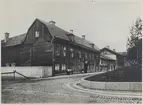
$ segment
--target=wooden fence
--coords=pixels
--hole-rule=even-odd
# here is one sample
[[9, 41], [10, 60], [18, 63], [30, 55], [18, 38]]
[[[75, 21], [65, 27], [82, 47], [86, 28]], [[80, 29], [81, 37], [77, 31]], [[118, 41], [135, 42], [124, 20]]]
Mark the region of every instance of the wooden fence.
[[13, 74], [13, 79], [16, 80], [16, 74], [20, 75], [25, 78], [27, 79], [31, 79], [30, 78], [20, 73], [15, 70], [13, 72], [9, 72], [1, 73], [1, 76], [7, 74]]

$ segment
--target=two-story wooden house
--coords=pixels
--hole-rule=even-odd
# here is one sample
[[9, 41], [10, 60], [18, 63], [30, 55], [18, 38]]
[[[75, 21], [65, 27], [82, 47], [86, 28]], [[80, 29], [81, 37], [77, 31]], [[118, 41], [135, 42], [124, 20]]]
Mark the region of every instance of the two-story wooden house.
[[121, 54], [115, 51], [115, 49], [112, 50], [106, 47], [104, 47], [104, 48], [99, 51], [101, 51], [101, 55], [102, 55], [112, 58], [114, 61], [115, 59], [116, 68], [118, 68], [124, 66], [124, 56]]
[[2, 40], [2, 66], [10, 65], [23, 66], [47, 66], [52, 69], [52, 73], [53, 75], [61, 73], [66, 73], [67, 69], [72, 69], [73, 73], [79, 73], [83, 69], [87, 72], [91, 72], [95, 71], [97, 64], [99, 64], [100, 51], [98, 47], [92, 43], [86, 40], [84, 34], [81, 38], [73, 34], [73, 32], [69, 32], [62, 29], [56, 26], [54, 21], [47, 22], [39, 19], [36, 19], [29, 28], [26, 34], [25, 34], [10, 38], [8, 38], [7, 32], [5, 40]]
[[100, 57], [99, 70], [100, 71], [107, 71], [114, 70], [116, 65], [114, 64], [116, 64], [116, 60], [109, 57], [105, 55], [102, 55], [101, 53]]

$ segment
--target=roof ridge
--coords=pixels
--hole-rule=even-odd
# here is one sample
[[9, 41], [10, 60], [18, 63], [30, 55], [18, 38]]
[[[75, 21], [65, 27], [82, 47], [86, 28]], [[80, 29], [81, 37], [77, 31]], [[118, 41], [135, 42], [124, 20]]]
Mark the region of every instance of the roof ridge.
[[105, 55], [100, 55], [100, 56], [105, 58], [106, 60], [106, 58], [109, 59], [114, 60], [114, 59]]
[[[9, 39], [22, 36], [26, 35], [28, 33], [24, 33], [22, 34], [10, 37], [9, 38]], [[4, 40], [3, 38], [2, 40]]]
[[[41, 21], [41, 22], [47, 26], [48, 29], [50, 28], [48, 26], [53, 27], [53, 28], [58, 28], [59, 30], [63, 31], [64, 34], [66, 34], [66, 36], [67, 36], [67, 34], [72, 34], [72, 33], [61, 28], [59, 26], [56, 26], [56, 25], [52, 25], [49, 23], [47, 21], [40, 19], [37, 18], [37, 20]], [[80, 43], [80, 45], [83, 45], [87, 47], [91, 48], [91, 47], [89, 47], [90, 46], [90, 43], [93, 43], [94, 44], [94, 48], [95, 50], [99, 50], [99, 48], [92, 42], [90, 40], [84, 39], [86, 41], [86, 44], [88, 43], [89, 44], [88, 46], [85, 45]], [[83, 40], [82, 37], [79, 36], [74, 34], [73, 34], [75, 37], [79, 38], [80, 40]], [[67, 37], [69, 41], [69, 38]], [[47, 26], [47, 25], [49, 25]], [[50, 31], [50, 30], [49, 30]], [[51, 33], [51, 32], [50, 32]], [[78, 44], [79, 44], [79, 43]]]
[[13, 38], [21, 36], [26, 34], [28, 33], [24, 33], [22, 34], [10, 37], [8, 38]]
[[1, 40], [2, 44], [4, 44], [5, 47], [10, 46], [18, 45], [22, 43], [26, 37], [26, 33], [23, 34], [11, 37], [9, 39], [5, 44], [4, 40], [5, 39]]

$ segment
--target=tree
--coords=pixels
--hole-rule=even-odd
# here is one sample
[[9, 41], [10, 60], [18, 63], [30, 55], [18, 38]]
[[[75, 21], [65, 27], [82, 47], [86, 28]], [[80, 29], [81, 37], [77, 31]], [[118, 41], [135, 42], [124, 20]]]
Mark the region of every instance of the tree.
[[135, 25], [134, 23], [130, 30], [130, 32], [131, 36], [128, 38], [127, 45], [127, 50], [128, 54], [127, 59], [130, 60], [134, 60], [138, 62], [139, 64], [141, 62], [140, 58], [142, 57], [142, 22], [141, 18], [137, 18], [135, 22]]

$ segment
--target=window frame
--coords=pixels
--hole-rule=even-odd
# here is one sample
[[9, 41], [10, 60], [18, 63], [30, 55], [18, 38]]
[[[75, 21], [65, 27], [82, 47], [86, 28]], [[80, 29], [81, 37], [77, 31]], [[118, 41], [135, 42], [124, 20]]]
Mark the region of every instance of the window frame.
[[60, 56], [60, 48], [61, 50], [60, 46], [61, 48], [60, 44], [56, 44], [55, 48], [56, 46], [55, 50], [55, 54], [56, 56]]
[[60, 71], [60, 63], [55, 63], [55, 71]]
[[86, 51], [84, 54], [85, 59], [88, 59], [88, 55]]
[[[62, 52], [63, 57], [66, 57], [67, 55], [67, 46], [62, 46], [62, 48], [63, 54]], [[64, 48], [65, 48], [65, 49], [64, 50]]]
[[[61, 70], [64, 71], [66, 70], [66, 65], [67, 64], [63, 63], [61, 65]], [[63, 68], [64, 68], [64, 69], [63, 70]]]
[[[40, 37], [40, 31], [38, 30], [36, 30], [34, 35], [36, 39]], [[38, 36], [37, 37], [37, 35], [38, 35]]]
[[74, 49], [72, 48], [70, 48], [70, 57], [73, 58], [74, 58]]
[[5, 65], [6, 67], [10, 67], [10, 63], [6, 63]]
[[91, 55], [91, 59], [94, 60], [95, 60], [95, 56], [93, 52]]
[[82, 58], [82, 54], [81, 51], [78, 50], [78, 58], [81, 59]]

